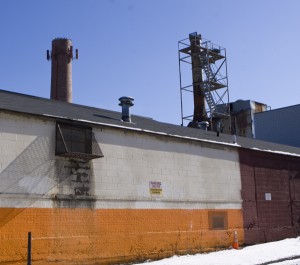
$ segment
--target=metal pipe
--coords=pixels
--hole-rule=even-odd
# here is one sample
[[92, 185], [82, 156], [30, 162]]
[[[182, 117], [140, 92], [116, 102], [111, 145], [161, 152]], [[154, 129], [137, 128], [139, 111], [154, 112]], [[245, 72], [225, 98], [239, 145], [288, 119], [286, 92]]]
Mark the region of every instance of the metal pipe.
[[182, 89], [183, 89], [182, 86], [181, 70], [181, 65], [180, 61], [181, 61], [180, 57], [179, 42], [178, 44], [178, 48], [179, 64], [179, 69], [180, 85], [180, 92], [181, 108], [181, 126], [183, 126], [183, 104]]
[[193, 81], [193, 85], [194, 107], [194, 113], [193, 122], [200, 122], [206, 120], [205, 102], [205, 98], [203, 94], [201, 89], [201, 85], [203, 81], [202, 74], [202, 70], [201, 61], [199, 55], [201, 51], [200, 47], [201, 43], [201, 35], [198, 35], [195, 31], [195, 33], [189, 35], [191, 51], [192, 71]]
[[28, 232], [28, 245], [27, 260], [27, 265], [31, 265], [32, 264], [31, 261], [31, 232]]

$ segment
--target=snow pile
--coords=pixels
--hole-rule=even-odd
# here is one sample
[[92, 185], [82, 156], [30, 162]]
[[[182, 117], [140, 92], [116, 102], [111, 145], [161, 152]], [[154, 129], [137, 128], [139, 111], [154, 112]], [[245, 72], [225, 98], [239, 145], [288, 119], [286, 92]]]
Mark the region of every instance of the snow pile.
[[[212, 265], [253, 265], [267, 263], [273, 261], [279, 261], [294, 257], [298, 257], [300, 260], [300, 237], [297, 238], [287, 239], [280, 241], [256, 245], [247, 247], [237, 250], [232, 249], [204, 254], [200, 254], [183, 256], [176, 256], [158, 261], [150, 262], [146, 265]], [[276, 263], [279, 264], [300, 264], [300, 263], [294, 263], [292, 260], [287, 263]]]

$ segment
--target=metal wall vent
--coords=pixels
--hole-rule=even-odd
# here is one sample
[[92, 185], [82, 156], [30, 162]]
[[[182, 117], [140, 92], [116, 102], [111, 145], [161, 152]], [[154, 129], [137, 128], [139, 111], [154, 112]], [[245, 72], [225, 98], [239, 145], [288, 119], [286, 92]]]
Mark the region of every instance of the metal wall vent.
[[55, 155], [78, 159], [87, 160], [95, 159], [96, 158], [100, 158], [104, 156], [96, 140], [93, 132], [91, 127], [74, 125], [73, 124], [69, 124], [57, 122], [56, 125], [56, 142]]

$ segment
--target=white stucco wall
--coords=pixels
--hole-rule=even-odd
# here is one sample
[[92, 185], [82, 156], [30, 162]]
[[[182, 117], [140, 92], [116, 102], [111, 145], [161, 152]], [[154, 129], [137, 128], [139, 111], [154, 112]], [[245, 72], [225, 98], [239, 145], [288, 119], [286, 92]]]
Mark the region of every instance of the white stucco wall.
[[[237, 209], [241, 208], [241, 184], [238, 154], [235, 148], [213, 144], [203, 143], [199, 141], [184, 140], [163, 136], [130, 131], [122, 129], [95, 126], [94, 130], [95, 136], [104, 154], [103, 158], [95, 159], [90, 162], [90, 189], [89, 194], [95, 201], [92, 207], [103, 208], [209, 208], [227, 208]], [[1, 112], [0, 117], [0, 190], [1, 194], [0, 207], [52, 207], [54, 202], [50, 200], [54, 195], [63, 196], [73, 196], [69, 198], [74, 199], [74, 178], [66, 164], [66, 160], [55, 156], [55, 121], [21, 115], [5, 113]], [[162, 194], [150, 194], [151, 181], [161, 183]]]
[[[156, 207], [148, 200], [155, 201], [156, 206], [163, 207], [184, 207], [219, 208], [221, 202], [225, 208], [240, 208], [241, 196], [240, 192], [241, 188], [240, 171], [237, 151], [230, 148], [213, 146], [194, 141], [182, 141], [168, 137], [150, 135], [134, 132], [127, 132], [122, 130], [102, 129], [102, 131], [93, 130], [104, 154], [104, 158], [93, 160], [93, 167], [95, 178], [95, 193], [103, 198], [111, 199], [124, 198], [130, 199], [146, 207]], [[161, 182], [162, 188], [162, 195], [151, 195], [149, 185], [151, 181]]]
[[56, 184], [53, 167], [55, 160], [54, 151], [55, 127], [55, 123], [21, 115], [9, 114], [1, 112], [0, 115], [0, 191], [1, 195], [0, 204], [1, 207], [20, 207], [29, 206], [42, 196], [36, 196], [45, 194]]

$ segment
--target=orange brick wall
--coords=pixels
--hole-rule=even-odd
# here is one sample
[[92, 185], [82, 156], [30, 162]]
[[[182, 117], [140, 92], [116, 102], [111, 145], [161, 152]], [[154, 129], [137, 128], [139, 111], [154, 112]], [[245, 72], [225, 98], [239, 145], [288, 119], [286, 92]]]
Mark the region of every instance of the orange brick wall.
[[243, 231], [242, 210], [228, 210], [228, 230], [208, 230], [208, 210], [183, 210], [161, 209], [93, 209], [65, 208], [47, 209], [33, 208], [23, 209], [1, 208], [0, 213], [0, 265], [13, 261], [17, 264], [25, 264], [27, 256], [27, 232], [32, 231], [32, 254], [33, 264], [38, 265], [54, 261], [58, 264], [104, 264], [116, 262], [135, 261], [141, 261], [149, 258], [154, 259], [170, 256], [174, 254], [180, 254], [200, 252], [215, 248], [229, 247], [233, 238], [233, 231], [238, 230], [240, 244], [244, 237]]

